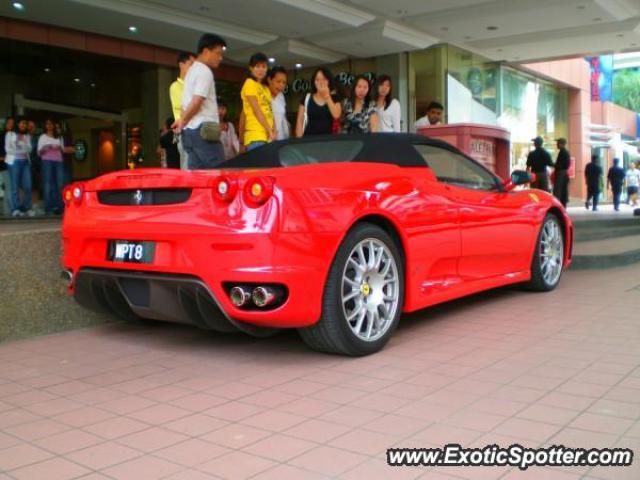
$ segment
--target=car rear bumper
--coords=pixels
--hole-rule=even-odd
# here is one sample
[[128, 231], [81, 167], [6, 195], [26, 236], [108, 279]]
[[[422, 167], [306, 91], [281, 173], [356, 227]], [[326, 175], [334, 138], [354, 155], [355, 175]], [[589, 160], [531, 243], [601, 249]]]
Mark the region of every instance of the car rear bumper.
[[[157, 228], [123, 234], [100, 229], [91, 230], [68, 228], [63, 230], [63, 268], [72, 272], [73, 277], [68, 288], [79, 303], [89, 308], [116, 310], [120, 314], [134, 313], [138, 316], [160, 320], [194, 324], [205, 328], [222, 329], [221, 325], [247, 324], [264, 327], [285, 328], [310, 326], [320, 319], [322, 296], [328, 270], [341, 238], [339, 234], [271, 233], [230, 233], [191, 231], [176, 232], [174, 228]], [[229, 285], [283, 285], [288, 295], [282, 304], [272, 309], [245, 309], [234, 306], [229, 298]], [[115, 262], [107, 260], [108, 240], [123, 239], [156, 242], [155, 258], [152, 264], [142, 264]], [[127, 231], [126, 226], [116, 226], [112, 231]]]
[[84, 307], [95, 311], [112, 312], [123, 318], [134, 318], [139, 317], [163, 321], [192, 324], [201, 328], [226, 333], [241, 331], [251, 332], [251, 325], [231, 319], [223, 310], [219, 302], [204, 282], [196, 277], [183, 275], [173, 275], [85, 268], [80, 270], [75, 279], [75, 288], [74, 295], [77, 302]]

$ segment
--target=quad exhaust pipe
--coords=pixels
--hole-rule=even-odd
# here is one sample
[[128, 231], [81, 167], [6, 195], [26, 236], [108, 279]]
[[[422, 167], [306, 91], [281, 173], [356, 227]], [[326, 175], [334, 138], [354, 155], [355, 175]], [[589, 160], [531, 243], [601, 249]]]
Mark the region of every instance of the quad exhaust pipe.
[[229, 297], [233, 305], [238, 308], [247, 308], [256, 307], [260, 309], [266, 308], [280, 302], [286, 295], [284, 287], [260, 285], [255, 287], [247, 285], [235, 285], [229, 291]]
[[231, 289], [230, 293], [230, 297], [232, 304], [236, 307], [242, 307], [246, 305], [251, 299], [252, 295], [250, 291], [244, 287], [240, 286], [236, 286]]
[[276, 294], [274, 290], [269, 287], [260, 286], [254, 289], [252, 295], [252, 299], [254, 303], [257, 307], [262, 308], [266, 307], [272, 304], [276, 299]]

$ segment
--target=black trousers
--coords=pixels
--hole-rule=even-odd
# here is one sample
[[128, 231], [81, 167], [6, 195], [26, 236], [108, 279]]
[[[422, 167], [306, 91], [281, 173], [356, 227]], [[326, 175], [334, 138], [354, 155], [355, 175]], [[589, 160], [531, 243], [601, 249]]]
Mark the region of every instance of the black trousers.
[[546, 191], [547, 193], [549, 190], [549, 181], [547, 172], [533, 172], [536, 176], [536, 181], [531, 183], [531, 187], [534, 188]]
[[563, 205], [566, 209], [568, 202], [568, 194], [569, 176], [567, 170], [555, 170], [555, 180], [553, 188], [553, 194]]
[[622, 193], [622, 185], [618, 186], [612, 185], [612, 189], [613, 199], [614, 209], [617, 210], [619, 209], [620, 201]]
[[586, 202], [587, 206], [587, 208], [591, 201], [591, 199], [593, 199], [593, 211], [597, 210], [600, 193], [600, 192], [599, 188], [588, 187], [587, 190], [587, 198]]

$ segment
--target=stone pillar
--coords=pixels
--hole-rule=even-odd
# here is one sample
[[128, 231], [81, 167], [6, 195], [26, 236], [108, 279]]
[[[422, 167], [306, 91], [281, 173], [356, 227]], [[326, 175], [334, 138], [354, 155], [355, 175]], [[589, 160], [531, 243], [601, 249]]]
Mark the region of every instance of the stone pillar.
[[584, 172], [586, 164], [590, 161], [591, 151], [589, 140], [589, 128], [591, 121], [591, 99], [589, 90], [579, 89], [569, 89], [569, 143], [568, 148], [575, 162], [575, 176], [570, 183], [570, 198], [582, 199], [586, 196], [586, 187], [584, 179]]
[[169, 87], [174, 78], [174, 73], [172, 69], [164, 67], [158, 67], [145, 71], [142, 75], [141, 95], [143, 115], [143, 125], [142, 138], [145, 167], [159, 167], [160, 165], [156, 152], [159, 141], [159, 132], [161, 127], [169, 116], [171, 116], [171, 108], [169, 96]]

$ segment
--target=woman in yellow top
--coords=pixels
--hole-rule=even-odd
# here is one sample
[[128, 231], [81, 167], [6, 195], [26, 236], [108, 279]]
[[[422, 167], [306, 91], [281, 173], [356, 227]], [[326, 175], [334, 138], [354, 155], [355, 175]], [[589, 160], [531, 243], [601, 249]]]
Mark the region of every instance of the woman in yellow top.
[[249, 67], [250, 75], [245, 82], [241, 91], [241, 96], [243, 104], [244, 122], [244, 135], [243, 142], [246, 147], [247, 151], [254, 149], [276, 139], [277, 135], [274, 125], [273, 115], [271, 107], [271, 96], [269, 88], [263, 84], [268, 70], [268, 59], [264, 53], [256, 53], [250, 58]]

